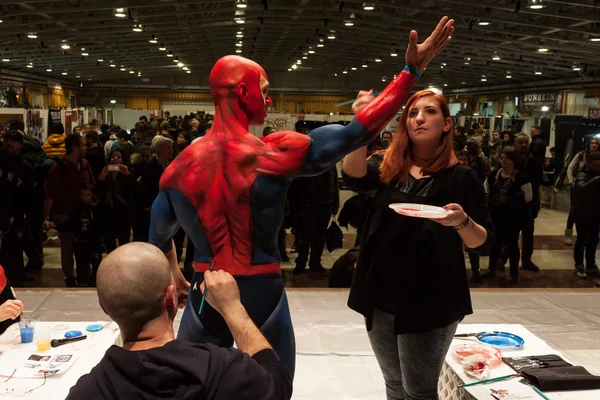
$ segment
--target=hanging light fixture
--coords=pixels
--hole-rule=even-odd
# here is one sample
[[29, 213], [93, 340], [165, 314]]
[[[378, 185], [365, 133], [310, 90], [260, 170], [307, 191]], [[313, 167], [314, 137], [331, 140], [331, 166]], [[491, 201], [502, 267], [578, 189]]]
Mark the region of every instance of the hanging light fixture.
[[167, 49], [165, 45], [163, 44], [165, 43], [161, 43], [161, 45], [159, 47], [159, 51], [166, 51]]
[[600, 37], [591, 37], [590, 40], [592, 42], [600, 42]]
[[99, 62], [103, 62], [105, 60], [101, 59], [96, 60]]
[[183, 68], [184, 66], [184, 64], [180, 62], [176, 65], [180, 68]]
[[192, 71], [188, 69], [186, 72], [187, 74], [191, 74], [192, 72]]
[[350, 27], [354, 26], [355, 15], [356, 14], [352, 13], [349, 18], [350, 19], [344, 20], [344, 25], [348, 27]]
[[169, 51], [167, 54], [167, 57], [174, 57], [173, 53], [171, 52], [173, 51]]
[[37, 33], [35, 32], [29, 32], [27, 35], [28, 38], [33, 39], [37, 39]]
[[152, 35], [150, 41], [149, 39], [149, 43], [153, 44], [157, 44], [158, 43], [158, 39], [154, 36], [156, 35]]
[[477, 24], [480, 26], [489, 26], [490, 24], [490, 22], [485, 20], [478, 20]]
[[380, 63], [378, 62], [382, 62], [382, 59], [379, 57], [378, 57], [374, 59], [374, 61]]
[[174, 63], [179, 63], [179, 60], [177, 56], [175, 56], [173, 60]]
[[33, 68], [33, 64], [31, 61], [27, 66], [27, 68]]
[[361, 67], [364, 68], [368, 68], [368, 64], [365, 63], [364, 65], [363, 63]]
[[131, 74], [135, 74], [135, 71], [131, 70], [128, 72]]
[[391, 57], [397, 57], [398, 55], [398, 51], [396, 50], [392, 50], [390, 54]]
[[492, 60], [497, 61], [501, 60], [501, 59], [497, 54], [495, 51], [493, 58], [492, 56]]
[[363, 10], [368, 11], [373, 11], [375, 9], [375, 5], [372, 3], [363, 3]]
[[136, 32], [143, 32], [143, 26], [140, 24], [134, 24], [133, 27], [133, 31]]
[[335, 40], [336, 36], [335, 35], [336, 31], [334, 30], [330, 30], [330, 32], [328, 36], [326, 37], [330, 40]]
[[236, 49], [236, 53], [238, 54], [242, 53], [242, 49]]
[[63, 76], [67, 76], [68, 74], [68, 72], [67, 71], [63, 71], [62, 74]]
[[3, 57], [2, 62], [10, 62], [10, 59], [8, 58], [4, 58]]
[[52, 67], [49, 67], [45, 70], [48, 72], [52, 72]]
[[534, 9], [541, 9], [546, 7], [542, 0], [528, 0], [528, 3], [527, 8]]
[[537, 67], [535, 67], [534, 74], [537, 75], [542, 75], [542, 71], [541, 68]]
[[64, 43], [61, 45], [61, 49], [66, 50], [70, 49], [70, 45], [66, 44], [68, 43]]
[[317, 47], [322, 48], [324, 47], [324, 41], [323, 39], [319, 39], [319, 44], [318, 42]]
[[126, 18], [127, 16], [127, 9], [125, 8], [118, 8], [114, 9], [114, 16], [118, 18]]
[[247, 8], [248, 4], [247, 5], [247, 0], [237, 0], [236, 3], [236, 7], [242, 9], [243, 9]]
[[580, 71], [581, 69], [581, 67], [576, 63], [572, 66], [572, 70], [575, 71]]

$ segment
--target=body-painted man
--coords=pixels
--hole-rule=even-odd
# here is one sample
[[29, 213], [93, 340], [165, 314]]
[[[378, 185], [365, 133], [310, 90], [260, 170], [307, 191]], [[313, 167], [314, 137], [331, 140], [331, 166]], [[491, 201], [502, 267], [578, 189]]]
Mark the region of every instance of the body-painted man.
[[[295, 342], [288, 304], [280, 271], [280, 254], [277, 244], [278, 231], [283, 218], [285, 194], [292, 179], [299, 176], [313, 176], [325, 172], [347, 154], [369, 143], [399, 111], [422, 71], [445, 46], [453, 29], [453, 21], [444, 18], [430, 37], [423, 44], [417, 45], [417, 32], [411, 32], [406, 58], [407, 66], [383, 92], [356, 115], [355, 119], [347, 126], [329, 125], [315, 129], [308, 135], [291, 132], [278, 132], [261, 139], [248, 132], [248, 125], [263, 125], [271, 100], [268, 95], [269, 84], [266, 72], [256, 62], [237, 56], [227, 56], [217, 61], [210, 74], [209, 82], [215, 106], [213, 126], [204, 137], [190, 146], [168, 166], [161, 179], [160, 192], [152, 208], [150, 242], [162, 249], [171, 261], [174, 278], [181, 296], [185, 297], [190, 286], [180, 273], [171, 239], [181, 226], [195, 246], [194, 273], [178, 337], [195, 342], [209, 342], [231, 347], [233, 340], [224, 321], [217, 312], [205, 304], [202, 314], [198, 316], [202, 295], [199, 289], [207, 269], [224, 270], [234, 275], [239, 285], [242, 303], [255, 323], [293, 374], [295, 365]], [[363, 92], [357, 103], [366, 97]]]

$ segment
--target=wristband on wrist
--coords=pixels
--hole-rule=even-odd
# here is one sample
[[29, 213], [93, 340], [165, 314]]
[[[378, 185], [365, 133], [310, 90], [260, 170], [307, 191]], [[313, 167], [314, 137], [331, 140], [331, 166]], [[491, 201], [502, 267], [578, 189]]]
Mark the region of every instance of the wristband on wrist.
[[453, 228], [457, 231], [459, 231], [467, 227], [471, 221], [471, 219], [468, 215], [467, 218], [466, 217], [465, 222], [458, 226], [456, 226]]
[[407, 64], [404, 68], [404, 70], [409, 72], [414, 76], [418, 78], [420, 78], [422, 77], [422, 73], [415, 68], [408, 65]]

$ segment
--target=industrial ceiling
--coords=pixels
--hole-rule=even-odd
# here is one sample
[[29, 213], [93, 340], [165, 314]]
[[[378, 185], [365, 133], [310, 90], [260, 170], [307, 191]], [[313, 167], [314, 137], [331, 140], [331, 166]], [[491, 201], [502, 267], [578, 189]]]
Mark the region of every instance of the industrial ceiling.
[[79, 0], [50, 1], [46, 0], [14, 1], [0, 0], [0, 31], [2, 68], [56, 79], [101, 83], [139, 80], [156, 77], [206, 74], [217, 59], [225, 54], [239, 54], [261, 63], [268, 72], [306, 73], [346, 80], [349, 88], [353, 81], [387, 82], [401, 69], [409, 31], [415, 28], [424, 39], [443, 15], [456, 19], [456, 29], [450, 45], [428, 68], [422, 83], [454, 91], [509, 85], [555, 82], [600, 82], [600, 13], [594, 0], [557, 1], [553, 0], [385, 0], [367, 2], [355, 0], [129, 0], [117, 1]]

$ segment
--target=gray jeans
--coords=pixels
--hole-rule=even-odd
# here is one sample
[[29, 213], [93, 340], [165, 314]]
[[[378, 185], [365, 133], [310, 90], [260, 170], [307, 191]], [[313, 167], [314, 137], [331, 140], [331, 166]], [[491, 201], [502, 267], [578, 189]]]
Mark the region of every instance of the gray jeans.
[[423, 333], [396, 335], [394, 329], [394, 316], [379, 310], [375, 308], [372, 329], [368, 334], [373, 349], [386, 383], [386, 392], [388, 400], [438, 400], [438, 380], [447, 353], [458, 325], [458, 321], [447, 326]]

